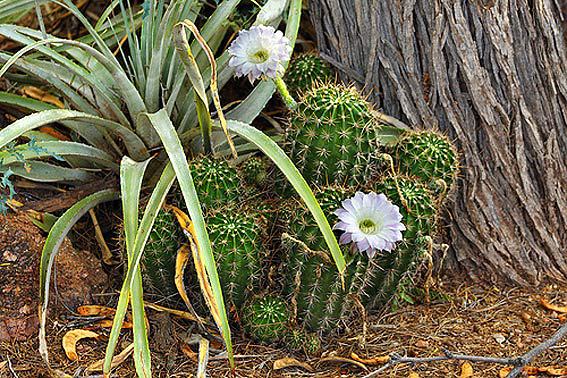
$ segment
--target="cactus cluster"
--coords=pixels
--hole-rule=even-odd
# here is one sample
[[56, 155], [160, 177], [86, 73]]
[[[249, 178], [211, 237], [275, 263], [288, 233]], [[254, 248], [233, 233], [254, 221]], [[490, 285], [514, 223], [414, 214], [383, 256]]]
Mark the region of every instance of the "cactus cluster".
[[323, 185], [331, 182], [353, 186], [367, 182], [375, 175], [378, 167], [377, 158], [378, 144], [374, 130], [375, 120], [372, 107], [355, 88], [336, 84], [327, 84], [314, 87], [303, 95], [297, 109], [290, 114], [290, 125], [286, 133], [286, 148], [293, 161], [308, 181], [314, 184]]
[[330, 81], [332, 77], [332, 71], [328, 64], [320, 57], [314, 53], [310, 52], [298, 55], [292, 59], [289, 66], [284, 79], [290, 91], [295, 94], [300, 94], [309, 90], [316, 84], [321, 83], [326, 83]]
[[[191, 170], [203, 208], [225, 298], [231, 309], [235, 310], [247, 333], [261, 342], [282, 343], [292, 350], [312, 354], [320, 350], [320, 334], [336, 329], [364, 307], [368, 311], [381, 309], [395, 298], [401, 282], [408, 282], [421, 258], [431, 250], [442, 200], [436, 193], [438, 186], [449, 187], [454, 184], [458, 165], [456, 150], [446, 137], [433, 132], [406, 132], [391, 149], [394, 169], [384, 169], [380, 157], [386, 149], [377, 142], [375, 128], [378, 123], [371, 105], [353, 88], [337, 84], [318, 84], [305, 92], [296, 110], [292, 111], [283, 147], [311, 186], [320, 205], [330, 224], [334, 225], [338, 220], [334, 212], [358, 191], [382, 193], [399, 208], [405, 228], [403, 239], [391, 252], [377, 252], [372, 259], [347, 245], [341, 247], [346, 263], [343, 284], [324, 238], [315, 220], [305, 204], [296, 197], [283, 199], [276, 193], [285, 191], [270, 174], [267, 161], [259, 157], [248, 158], [236, 168], [222, 160], [202, 157], [191, 162]], [[181, 235], [172, 224], [174, 220], [171, 214], [161, 211], [146, 249], [143, 265], [146, 280], [166, 292], [173, 260]]]
[[[220, 281], [228, 302], [238, 308], [249, 298], [260, 276], [262, 258], [265, 252], [264, 243], [265, 226], [262, 221], [263, 217], [260, 211], [250, 206], [237, 206], [243, 202], [242, 193], [245, 187], [239, 170], [223, 160], [205, 157], [194, 160], [189, 164], [199, 198], [203, 207], [209, 234], [218, 268]], [[142, 270], [150, 291], [168, 296], [177, 293], [174, 280], [176, 255], [179, 248], [186, 240], [174, 214], [162, 209], [158, 214], [143, 256]], [[180, 190], [174, 190], [171, 201], [176, 206], [184, 210], [185, 206]]]

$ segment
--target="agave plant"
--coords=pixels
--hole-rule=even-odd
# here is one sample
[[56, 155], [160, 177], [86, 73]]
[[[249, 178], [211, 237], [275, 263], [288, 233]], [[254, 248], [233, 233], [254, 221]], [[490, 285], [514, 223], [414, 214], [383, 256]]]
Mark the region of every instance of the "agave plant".
[[[202, 12], [205, 3], [199, 0], [145, 1], [140, 9], [131, 8], [128, 0], [114, 0], [93, 27], [70, 0], [61, 0], [56, 2], [68, 9], [84, 26], [89, 34], [77, 40], [56, 38], [22, 26], [0, 24], [0, 35], [20, 43], [23, 47], [15, 54], [0, 51], [0, 62], [4, 62], [0, 72], [14, 82], [40, 84], [48, 87], [65, 102], [65, 109], [10, 93], [0, 92], [0, 105], [30, 114], [0, 130], [0, 148], [14, 141], [34, 137], [38, 147], [49, 151], [49, 155], [39, 153], [26, 163], [29, 169], [18, 169], [20, 162], [15, 161], [0, 168], [31, 180], [67, 183], [87, 182], [110, 172], [120, 176], [120, 191], [109, 189], [95, 193], [76, 203], [53, 224], [43, 250], [40, 272], [40, 352], [48, 364], [45, 329], [51, 267], [60, 244], [75, 222], [91, 208], [103, 202], [122, 198], [128, 267], [122, 288], [107, 349], [103, 373], [108, 376], [122, 323], [129, 301], [132, 307], [134, 326], [134, 358], [138, 376], [151, 376], [151, 363], [144, 318], [143, 293], [139, 265], [154, 220], [173, 182], [177, 179], [189, 212], [194, 258], [203, 264], [206, 284], [210, 287], [210, 310], [224, 338], [231, 366], [234, 364], [226, 311], [204, 218], [187, 161], [200, 153], [233, 155], [251, 148], [258, 149], [274, 161], [306, 203], [322, 231], [339, 271], [344, 271], [345, 262], [332, 231], [308, 185], [286, 155], [271, 138], [250, 125], [275, 92], [275, 84], [270, 81], [261, 81], [240, 104], [225, 115], [217, 92], [233, 77], [228, 52], [219, 50], [228, 28], [227, 20], [241, 0], [223, 0], [199, 30], [194, 23]], [[301, 0], [291, 0], [287, 14], [285, 35], [294, 46], [297, 35], [301, 11]], [[259, 16], [263, 24], [276, 26], [282, 21], [286, 0], [270, 0]], [[71, 140], [58, 140], [37, 130], [43, 126], [55, 123], [71, 131]], [[140, 222], [138, 216], [139, 196], [143, 187], [154, 188]], [[66, 163], [58, 164], [48, 157], [54, 154], [61, 157]], [[213, 106], [218, 119], [211, 116]]]

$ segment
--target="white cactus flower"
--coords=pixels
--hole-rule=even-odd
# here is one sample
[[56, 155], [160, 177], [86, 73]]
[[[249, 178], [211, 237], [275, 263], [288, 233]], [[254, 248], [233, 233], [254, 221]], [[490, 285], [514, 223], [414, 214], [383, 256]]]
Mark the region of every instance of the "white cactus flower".
[[283, 62], [289, 61], [292, 50], [289, 40], [285, 37], [281, 31], [277, 30], [270, 26], [258, 25], [260, 26], [254, 26], [247, 30], [240, 31], [237, 37], [231, 44], [228, 49], [231, 58], [228, 65], [235, 68], [235, 75], [238, 77], [247, 76], [251, 83], [260, 78], [265, 77], [275, 79], [284, 72]]
[[402, 232], [407, 228], [401, 223], [402, 216], [397, 205], [393, 205], [384, 194], [377, 194], [373, 192], [366, 194], [358, 191], [355, 196], [342, 202], [342, 207], [333, 213], [338, 216], [339, 221], [334, 227], [334, 229], [344, 231], [339, 240], [340, 244], [348, 244], [353, 243], [353, 247], [357, 248], [359, 252], [366, 252], [369, 258], [373, 257], [377, 251], [392, 251], [396, 246], [396, 242], [403, 240]]

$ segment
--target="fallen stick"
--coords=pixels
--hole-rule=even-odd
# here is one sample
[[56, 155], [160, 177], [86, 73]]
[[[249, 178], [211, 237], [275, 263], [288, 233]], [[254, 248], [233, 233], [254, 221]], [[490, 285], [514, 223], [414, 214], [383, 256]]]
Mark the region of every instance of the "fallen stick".
[[522, 371], [524, 367], [528, 365], [533, 359], [559, 342], [563, 337], [567, 336], [567, 322], [559, 328], [556, 333], [523, 355], [518, 357], [506, 358], [479, 356], [453, 353], [447, 350], [443, 350], [444, 356], [437, 356], [420, 358], [416, 357], [408, 357], [395, 353], [390, 354], [390, 359], [385, 365], [374, 371], [364, 376], [363, 378], [370, 378], [375, 377], [380, 373], [385, 371], [395, 365], [403, 363], [413, 364], [420, 363], [425, 363], [451, 360], [490, 363], [512, 366], [514, 367], [507, 376], [506, 378], [517, 378]]

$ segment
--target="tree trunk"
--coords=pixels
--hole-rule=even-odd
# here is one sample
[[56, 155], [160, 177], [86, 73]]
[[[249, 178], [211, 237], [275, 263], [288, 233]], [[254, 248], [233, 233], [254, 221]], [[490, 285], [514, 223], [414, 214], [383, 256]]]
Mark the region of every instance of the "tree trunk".
[[322, 56], [339, 69], [343, 78], [356, 81], [385, 113], [401, 118], [415, 128], [440, 129], [455, 140], [462, 154], [462, 170], [455, 201], [449, 206], [446, 222], [451, 246], [449, 264], [476, 279], [510, 282], [523, 285], [538, 284], [547, 278], [567, 280], [567, 57], [559, 0], [310, 0], [310, 10]]

